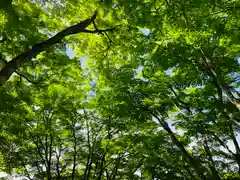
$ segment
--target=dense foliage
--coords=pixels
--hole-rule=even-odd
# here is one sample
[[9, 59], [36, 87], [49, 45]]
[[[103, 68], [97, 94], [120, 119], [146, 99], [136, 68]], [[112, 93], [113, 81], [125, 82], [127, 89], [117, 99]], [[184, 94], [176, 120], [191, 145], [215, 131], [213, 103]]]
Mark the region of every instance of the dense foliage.
[[178, 180], [187, 179], [205, 180], [240, 179], [240, 142], [239, 138], [240, 124], [240, 0], [80, 0], [1, 0], [0, 5], [0, 137], [0, 171], [13, 175], [30, 179], [53, 179], [112, 180], [127, 179]]

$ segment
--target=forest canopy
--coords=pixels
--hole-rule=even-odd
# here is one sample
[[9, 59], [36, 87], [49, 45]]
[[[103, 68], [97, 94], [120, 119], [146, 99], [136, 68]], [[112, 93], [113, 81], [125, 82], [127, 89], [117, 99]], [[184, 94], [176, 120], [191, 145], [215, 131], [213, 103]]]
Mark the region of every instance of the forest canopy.
[[37, 179], [58, 180], [73, 179], [92, 180], [240, 180], [240, 0], [80, 0], [1, 0], [0, 5], [0, 172], [8, 179], [23, 178], [33, 180]]

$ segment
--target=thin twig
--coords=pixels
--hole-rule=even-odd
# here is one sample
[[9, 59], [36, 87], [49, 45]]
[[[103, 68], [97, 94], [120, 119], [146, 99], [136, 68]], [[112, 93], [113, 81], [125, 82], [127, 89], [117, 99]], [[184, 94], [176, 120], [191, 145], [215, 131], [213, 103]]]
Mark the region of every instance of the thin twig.
[[107, 33], [108, 32], [104, 32], [104, 33], [107, 37], [110, 43], [111, 44], [117, 45], [115, 44], [117, 43], [114, 43]]

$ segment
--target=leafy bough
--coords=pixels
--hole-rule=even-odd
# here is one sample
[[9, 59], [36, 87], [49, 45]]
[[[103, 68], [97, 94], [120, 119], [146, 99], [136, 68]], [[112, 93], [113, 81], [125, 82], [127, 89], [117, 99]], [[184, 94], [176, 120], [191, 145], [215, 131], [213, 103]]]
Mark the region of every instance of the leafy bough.
[[[97, 28], [95, 22], [94, 22], [97, 16], [97, 10], [91, 17], [80, 22], [63, 30], [52, 37], [38, 44], [33, 45], [31, 49], [24, 52], [15, 57], [11, 60], [7, 62], [6, 63], [4, 67], [0, 70], [0, 86], [4, 85], [6, 81], [10, 78], [13, 73], [17, 71], [17, 69], [21, 67], [25, 63], [29, 61], [31, 61], [31, 59], [35, 57], [42, 52], [48, 49], [58, 43], [61, 43], [61, 41], [64, 37], [75, 34], [82, 33], [96, 33], [101, 34], [108, 31], [113, 31], [114, 28], [107, 29], [101, 30]], [[93, 23], [95, 28], [95, 30], [93, 31], [85, 29], [92, 23]]]

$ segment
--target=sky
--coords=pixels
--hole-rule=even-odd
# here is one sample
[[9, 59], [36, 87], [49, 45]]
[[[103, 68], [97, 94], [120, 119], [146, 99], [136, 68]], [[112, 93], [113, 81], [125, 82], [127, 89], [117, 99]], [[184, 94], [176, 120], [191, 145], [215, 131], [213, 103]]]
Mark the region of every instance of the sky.
[[68, 57], [72, 59], [74, 56], [74, 52], [72, 48], [68, 45], [65, 47], [67, 48], [66, 53]]
[[139, 30], [144, 34], [142, 35], [148, 36], [150, 32], [150, 30], [146, 28], [140, 28]]

